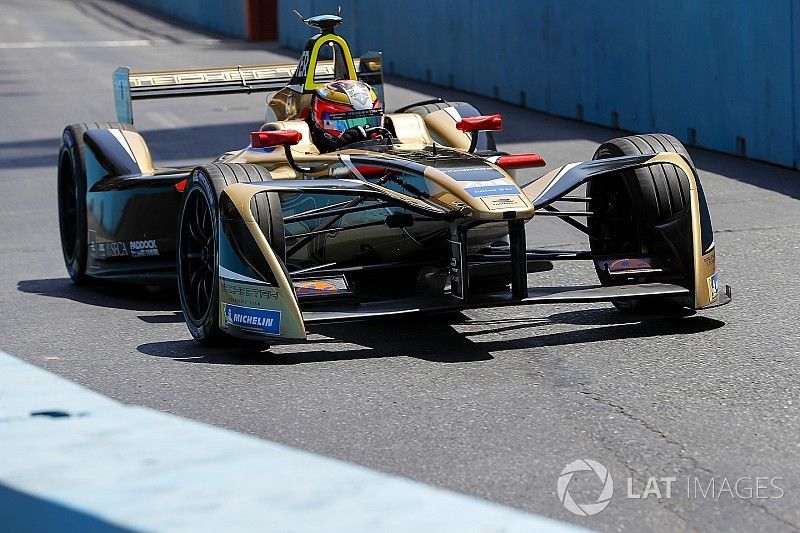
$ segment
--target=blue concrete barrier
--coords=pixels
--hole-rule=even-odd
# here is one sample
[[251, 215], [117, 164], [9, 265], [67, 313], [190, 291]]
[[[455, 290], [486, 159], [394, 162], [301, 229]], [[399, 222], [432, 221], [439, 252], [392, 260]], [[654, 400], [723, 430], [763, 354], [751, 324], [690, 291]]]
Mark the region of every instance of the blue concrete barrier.
[[385, 532], [430, 531], [576, 532], [578, 528], [511, 508], [466, 496], [148, 409], [124, 405], [0, 352], [0, 530], [17, 532], [38, 531], [325, 531], [329, 532], [378, 531]]
[[151, 11], [163, 14], [170, 18], [192, 25], [205, 28], [219, 34], [242, 38], [247, 37], [247, 23], [245, 15], [245, 0], [122, 0], [126, 3], [144, 8]]
[[477, 0], [409, 0], [397, 3], [356, 0], [280, 0], [278, 9], [280, 42], [287, 47], [301, 48], [311, 33], [290, 11], [296, 9], [305, 15], [334, 12], [339, 4], [345, 21], [339, 32], [350, 40], [353, 51], [383, 50], [385, 72], [471, 92], [553, 114], [637, 132], [670, 132], [686, 143], [798, 168], [800, 151], [800, 0], [757, 2], [749, 0], [689, 0], [646, 2], [619, 0], [508, 0], [500, 3]]

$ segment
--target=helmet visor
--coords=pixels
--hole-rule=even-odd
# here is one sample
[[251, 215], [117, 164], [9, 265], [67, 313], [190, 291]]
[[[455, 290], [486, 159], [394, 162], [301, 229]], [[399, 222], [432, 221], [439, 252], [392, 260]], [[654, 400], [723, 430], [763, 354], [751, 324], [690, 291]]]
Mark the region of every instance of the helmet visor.
[[381, 109], [371, 109], [369, 110], [364, 110], [325, 114], [323, 119], [325, 130], [331, 130], [335, 129], [341, 133], [350, 128], [360, 126], [367, 128], [382, 126], [382, 121], [383, 113]]

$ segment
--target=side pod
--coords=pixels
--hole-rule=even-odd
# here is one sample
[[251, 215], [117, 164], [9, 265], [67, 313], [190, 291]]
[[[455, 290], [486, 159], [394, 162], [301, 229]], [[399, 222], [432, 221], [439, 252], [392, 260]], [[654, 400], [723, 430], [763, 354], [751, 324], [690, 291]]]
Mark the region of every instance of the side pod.
[[242, 184], [233, 184], [222, 192], [219, 202], [218, 268], [219, 274], [219, 324], [222, 329], [233, 336], [263, 340], [269, 337], [306, 339], [305, 326], [292, 283], [283, 263], [270, 246], [267, 239], [256, 221], [250, 208], [252, 198], [262, 190], [257, 186]]

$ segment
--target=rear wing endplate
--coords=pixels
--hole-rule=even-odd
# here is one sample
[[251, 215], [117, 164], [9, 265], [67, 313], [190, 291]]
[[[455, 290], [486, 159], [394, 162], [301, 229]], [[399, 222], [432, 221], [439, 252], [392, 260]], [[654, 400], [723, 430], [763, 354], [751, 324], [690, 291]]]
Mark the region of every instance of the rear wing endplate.
[[[133, 124], [133, 115], [132, 104], [134, 100], [209, 95], [251, 93], [258, 92], [277, 91], [290, 85], [297, 68], [295, 64], [238, 66], [233, 67], [171, 71], [132, 72], [126, 67], [121, 67], [115, 70], [113, 76], [115, 105], [118, 122]], [[380, 99], [383, 103], [383, 82], [381, 52], [369, 52], [361, 57], [354, 59], [358, 79], [372, 86]], [[334, 62], [331, 60], [317, 61], [313, 80], [321, 82], [334, 81]], [[298, 92], [302, 92], [304, 88], [298, 87]]]

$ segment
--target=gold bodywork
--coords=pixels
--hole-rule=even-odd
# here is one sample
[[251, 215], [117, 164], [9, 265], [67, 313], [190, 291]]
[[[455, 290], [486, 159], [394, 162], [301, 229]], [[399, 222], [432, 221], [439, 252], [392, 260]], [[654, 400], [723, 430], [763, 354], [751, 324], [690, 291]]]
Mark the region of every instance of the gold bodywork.
[[[424, 175], [433, 183], [431, 198], [453, 210], [465, 212], [464, 205], [469, 215], [478, 220], [491, 220], [530, 219], [534, 213], [533, 203], [523, 194], [505, 194], [489, 196], [475, 197], [468, 193], [464, 183], [456, 180], [440, 170], [430, 166], [425, 169]], [[516, 188], [513, 178], [500, 168], [493, 165], [496, 170], [501, 174], [502, 178], [488, 182], [480, 182], [484, 185], [512, 184]]]
[[[534, 208], [528, 197], [523, 194], [504, 194], [492, 196], [474, 197], [465, 190], [465, 182], [461, 182], [434, 167], [428, 166], [424, 172], [424, 177], [428, 179], [430, 188], [430, 200], [448, 209], [479, 220], [490, 220], [529, 219], [533, 216]], [[282, 147], [270, 153], [243, 151], [236, 154], [223, 162], [257, 164], [267, 167], [275, 179], [303, 179], [301, 175], [286, 164], [286, 157]], [[309, 152], [296, 153], [293, 148], [294, 159], [297, 163], [319, 169], [307, 174], [316, 178], [327, 177], [334, 166], [342, 164], [339, 155], [375, 155], [374, 153], [362, 150], [346, 150], [332, 154], [316, 154]], [[497, 179], [485, 182], [466, 182], [466, 185], [478, 183], [485, 185], [494, 185], [507, 184], [517, 186], [513, 178], [500, 168], [493, 165], [500, 175]], [[380, 188], [404, 202], [424, 207], [428, 204], [408, 195]]]
[[698, 309], [712, 305], [719, 301], [719, 294], [717, 288], [712, 286], [712, 278], [715, 279], [716, 273], [715, 248], [713, 243], [707, 251], [702, 248], [700, 202], [698, 188], [698, 178], [696, 172], [683, 156], [675, 153], [659, 153], [649, 160], [648, 164], [668, 163], [676, 166], [688, 177], [690, 185], [690, 203], [692, 227], [694, 274], [695, 298], [694, 307]]
[[143, 174], [151, 174], [155, 173], [155, 169], [153, 165], [152, 158], [148, 147], [142, 136], [137, 132], [126, 130], [120, 130], [133, 154], [135, 160]]
[[[259, 250], [266, 260], [277, 281], [277, 287], [269, 287], [265, 286], [260, 290], [269, 291], [268, 298], [269, 302], [267, 309], [278, 311], [281, 315], [279, 336], [284, 338], [301, 339], [306, 339], [306, 330], [292, 283], [287, 277], [283, 267], [261, 231], [250, 209], [252, 197], [261, 192], [260, 188], [245, 184], [237, 183], [226, 187], [224, 192], [231, 200], [258, 245]], [[223, 326], [226, 322], [224, 315], [225, 304], [253, 306], [252, 302], [246, 301], [226, 288], [226, 284], [232, 281], [220, 277], [219, 282], [219, 324]]]
[[[293, 157], [298, 164], [312, 168], [311, 172], [303, 174], [289, 166], [286, 159], [286, 148], [280, 145], [268, 152], [243, 149], [224, 158], [220, 162], [258, 164], [267, 168], [274, 179], [303, 179], [308, 176], [316, 178], [329, 177], [331, 171], [338, 163], [341, 167], [341, 155], [362, 155], [380, 157], [379, 153], [357, 149], [349, 149], [322, 155], [312, 142], [308, 124], [303, 121], [293, 120], [268, 123], [262, 126], [262, 130], [297, 130], [302, 136], [300, 144], [290, 147]], [[477, 182], [461, 182], [434, 167], [427, 166], [423, 175], [429, 180], [431, 200], [451, 210], [467, 214], [479, 220], [530, 219], [533, 215], [533, 206], [525, 194], [504, 194], [493, 196], [473, 197], [464, 188]], [[398, 137], [404, 141], [403, 148], [412, 151], [434, 144], [419, 114], [387, 114], [395, 128], [399, 128]], [[483, 185], [496, 185], [507, 184], [517, 186], [513, 177], [498, 166], [488, 163], [498, 174], [499, 178], [479, 183]], [[421, 205], [427, 205], [413, 197], [395, 192], [403, 201]]]
[[445, 110], [441, 109], [433, 112], [425, 116], [424, 120], [429, 130], [435, 133], [442, 144], [465, 150], [469, 148], [471, 141], [471, 136], [455, 127], [456, 119]]

